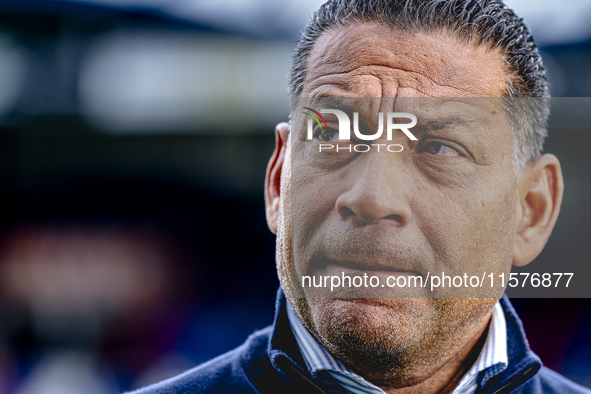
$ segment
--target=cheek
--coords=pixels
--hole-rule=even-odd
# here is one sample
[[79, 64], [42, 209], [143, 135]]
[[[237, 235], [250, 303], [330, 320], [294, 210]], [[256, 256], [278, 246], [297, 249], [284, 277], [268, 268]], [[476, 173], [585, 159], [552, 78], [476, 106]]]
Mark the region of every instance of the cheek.
[[279, 278], [289, 299], [304, 297], [299, 280], [298, 269], [303, 263], [311, 244], [311, 239], [316, 232], [328, 223], [327, 217], [335, 212], [335, 202], [339, 194], [336, 185], [341, 184], [330, 177], [334, 175], [322, 173], [312, 167], [299, 165], [297, 159], [292, 162], [290, 154], [286, 158], [281, 187], [281, 205], [276, 243], [276, 260]]
[[331, 221], [330, 217], [337, 215], [335, 208], [335, 203], [337, 199], [342, 192], [339, 187], [344, 183], [334, 179], [336, 173], [324, 173], [308, 166], [304, 166], [299, 168], [292, 168], [291, 211], [294, 220], [292, 230], [292, 238], [294, 249], [294, 253], [305, 253], [305, 250], [310, 244], [314, 235], [324, 227], [328, 225]]
[[476, 182], [457, 189], [433, 190], [422, 193], [413, 201], [413, 210], [419, 228], [446, 269], [460, 273], [481, 273], [485, 270], [491, 271], [506, 272], [512, 261], [513, 238], [515, 230], [516, 193], [514, 189], [500, 187], [497, 183], [487, 182]]

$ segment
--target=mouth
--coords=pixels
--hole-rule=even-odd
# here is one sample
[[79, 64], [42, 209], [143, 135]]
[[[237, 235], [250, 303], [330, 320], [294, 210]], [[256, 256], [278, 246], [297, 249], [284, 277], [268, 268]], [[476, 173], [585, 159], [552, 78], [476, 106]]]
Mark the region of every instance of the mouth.
[[307, 270], [308, 274], [321, 274], [332, 275], [344, 273], [345, 275], [350, 274], [357, 275], [365, 273], [376, 275], [386, 275], [393, 276], [404, 275], [425, 277], [422, 273], [415, 269], [403, 266], [397, 262], [390, 262], [382, 260], [365, 260], [359, 261], [359, 259], [331, 259], [325, 256], [317, 256], [309, 260]]
[[325, 255], [311, 260], [307, 270], [308, 274], [300, 278], [300, 283], [307, 297], [315, 298], [347, 298], [351, 299], [372, 298], [381, 298], [418, 297], [424, 293], [424, 285], [423, 276], [419, 271], [377, 260], [359, 262], [346, 259], [340, 260], [329, 259]]

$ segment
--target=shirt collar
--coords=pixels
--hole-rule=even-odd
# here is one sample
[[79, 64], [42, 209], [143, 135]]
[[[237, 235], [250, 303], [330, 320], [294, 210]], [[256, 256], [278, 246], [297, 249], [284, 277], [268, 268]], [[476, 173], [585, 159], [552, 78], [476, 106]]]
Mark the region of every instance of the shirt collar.
[[[351, 370], [329, 353], [301, 323], [292, 308], [289, 302], [287, 302], [287, 313], [290, 326], [309, 372], [314, 378], [320, 380], [333, 392], [349, 393], [353, 394], [364, 393], [383, 393], [385, 392]], [[478, 385], [479, 375], [483, 384], [489, 379], [505, 370], [508, 364], [507, 347], [506, 320], [501, 306], [498, 301], [493, 308], [488, 334], [482, 349], [476, 361], [470, 369], [464, 376], [452, 394], [467, 394], [474, 393]]]

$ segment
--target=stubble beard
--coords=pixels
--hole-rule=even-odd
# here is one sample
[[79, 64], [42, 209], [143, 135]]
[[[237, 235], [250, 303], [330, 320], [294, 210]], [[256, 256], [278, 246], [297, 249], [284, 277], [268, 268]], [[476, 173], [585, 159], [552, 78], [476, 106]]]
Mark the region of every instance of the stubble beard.
[[334, 356], [358, 373], [377, 384], [382, 381], [393, 387], [404, 387], [419, 383], [437, 371], [454, 356], [472, 339], [485, 318], [489, 314], [497, 299], [392, 298], [382, 299], [358, 299], [308, 298], [304, 297], [293, 261], [291, 233], [291, 176], [290, 159], [286, 157], [281, 180], [281, 197], [278, 216], [276, 248], [276, 262], [279, 279], [286, 297], [303, 326]]
[[301, 322], [329, 352], [352, 369], [376, 384], [381, 381], [395, 387], [404, 387], [417, 384], [436, 372], [462, 349], [474, 336], [482, 322], [497, 300], [467, 299], [366, 299], [362, 300], [316, 299], [295, 298], [289, 300]]

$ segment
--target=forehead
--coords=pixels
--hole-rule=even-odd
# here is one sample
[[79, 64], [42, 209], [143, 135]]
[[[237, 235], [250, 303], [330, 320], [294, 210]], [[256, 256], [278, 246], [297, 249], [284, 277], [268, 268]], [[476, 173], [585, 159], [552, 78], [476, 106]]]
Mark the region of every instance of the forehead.
[[412, 33], [402, 32], [380, 23], [366, 22], [354, 22], [344, 26], [338, 26], [323, 33], [316, 42], [309, 57], [302, 96], [399, 97], [501, 97], [508, 78], [505, 61], [499, 49], [491, 49], [484, 45], [463, 44], [457, 37], [445, 32], [435, 33]]

